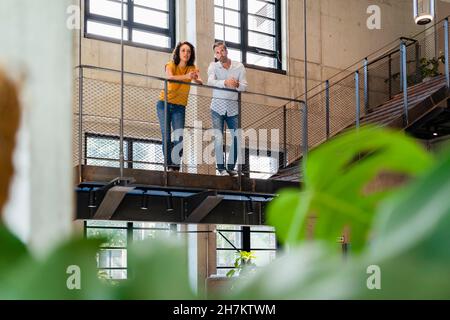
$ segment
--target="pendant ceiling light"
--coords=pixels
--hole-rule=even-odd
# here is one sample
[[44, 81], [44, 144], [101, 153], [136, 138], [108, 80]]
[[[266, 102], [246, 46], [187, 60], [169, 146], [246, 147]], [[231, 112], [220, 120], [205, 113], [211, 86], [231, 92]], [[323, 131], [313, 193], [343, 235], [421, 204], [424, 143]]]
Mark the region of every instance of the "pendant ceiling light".
[[435, 1], [433, 0], [413, 0], [414, 11], [414, 15], [415, 23], [419, 25], [425, 25], [433, 21], [433, 20], [435, 16]]

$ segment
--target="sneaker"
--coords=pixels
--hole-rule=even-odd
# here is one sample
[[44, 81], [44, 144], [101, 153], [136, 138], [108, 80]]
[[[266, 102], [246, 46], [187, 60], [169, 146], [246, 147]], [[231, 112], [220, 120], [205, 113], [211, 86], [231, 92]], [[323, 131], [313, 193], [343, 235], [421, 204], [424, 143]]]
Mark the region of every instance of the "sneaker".
[[229, 176], [228, 172], [225, 170], [217, 170], [216, 173], [218, 176]]
[[228, 174], [233, 177], [237, 177], [238, 176], [238, 172], [235, 170], [227, 170]]

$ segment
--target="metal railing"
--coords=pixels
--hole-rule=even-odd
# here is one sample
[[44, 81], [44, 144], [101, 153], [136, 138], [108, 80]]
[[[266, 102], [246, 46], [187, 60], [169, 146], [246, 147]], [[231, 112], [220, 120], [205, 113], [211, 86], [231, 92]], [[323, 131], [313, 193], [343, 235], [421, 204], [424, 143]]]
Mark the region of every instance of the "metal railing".
[[[439, 70], [446, 76], [446, 85], [450, 88], [449, 61], [449, 30], [448, 17], [411, 38], [400, 38], [396, 46], [385, 46], [386, 50], [377, 50], [375, 55], [355, 63], [356, 71], [346, 70], [326, 81], [322, 90], [309, 97], [307, 107], [302, 100], [247, 92], [239, 94], [239, 127], [246, 133], [256, 133], [256, 137], [245, 136], [253, 147], [247, 148], [245, 138], [241, 145], [241, 159], [237, 168], [242, 173], [251, 177], [267, 177], [302, 157], [307, 152], [347, 128], [360, 125], [363, 119], [381, 105], [395, 97], [403, 102], [402, 112], [405, 127], [408, 123], [408, 87], [422, 82], [425, 74], [424, 62], [444, 58]], [[167, 171], [168, 163], [163, 154], [162, 136], [156, 110], [161, 90], [168, 91], [169, 80], [162, 78], [135, 73], [84, 65], [80, 65], [75, 85], [78, 89], [74, 104], [74, 163], [80, 167], [79, 175], [82, 180], [81, 165], [87, 164], [117, 167]], [[212, 128], [210, 107], [214, 90], [230, 90], [190, 84], [191, 88], [188, 101], [184, 134], [184, 151], [182, 165], [182, 172], [201, 174], [215, 174], [214, 152], [210, 140], [195, 140], [196, 135], [204, 136]], [[231, 136], [229, 130], [224, 136], [225, 154], [229, 153]], [[209, 163], [204, 162], [204, 150], [209, 150]], [[264, 161], [271, 170], [261, 170]], [[262, 138], [261, 132], [270, 135]], [[274, 136], [270, 136], [271, 132], [278, 132]]]
[[[82, 181], [81, 165], [95, 165], [122, 168], [157, 170], [167, 172], [169, 165], [166, 156], [169, 145], [163, 143], [161, 128], [156, 109], [156, 103], [169, 93], [168, 84], [181, 82], [141, 74], [85, 65], [80, 65], [75, 87], [78, 94], [74, 96], [74, 164], [79, 166], [80, 170], [79, 174]], [[257, 178], [268, 178], [282, 167], [300, 157], [302, 141], [302, 114], [303, 102], [299, 100], [249, 92], [238, 93], [238, 100], [219, 100], [222, 104], [238, 103], [239, 111], [239, 128], [241, 128], [241, 157], [236, 168], [242, 175]], [[187, 173], [216, 175], [216, 164], [212, 133], [211, 105], [214, 90], [229, 91], [236, 91], [192, 83], [185, 112], [185, 124], [183, 132], [183, 153], [181, 163], [181, 171]], [[231, 131], [227, 130], [223, 137], [227, 164], [231, 141]]]
[[[327, 140], [348, 127], [359, 126], [362, 119], [382, 105], [393, 98], [402, 99], [403, 106], [402, 115], [404, 119], [404, 125], [408, 126], [408, 111], [411, 106], [408, 102], [408, 88], [422, 82], [426, 72], [424, 63], [433, 59], [437, 61], [445, 57], [439, 65], [440, 72], [446, 76], [447, 88], [450, 82], [448, 59], [449, 52], [448, 37], [449, 39], [448, 17], [411, 38], [399, 38], [396, 47], [390, 47], [384, 52], [376, 51], [380, 55], [371, 59], [366, 58], [355, 63], [356, 69], [345, 71], [346, 75], [341, 72], [335, 81], [328, 80], [323, 84], [324, 88], [308, 98], [308, 149], [313, 148]], [[397, 96], [402, 93], [402, 97]]]

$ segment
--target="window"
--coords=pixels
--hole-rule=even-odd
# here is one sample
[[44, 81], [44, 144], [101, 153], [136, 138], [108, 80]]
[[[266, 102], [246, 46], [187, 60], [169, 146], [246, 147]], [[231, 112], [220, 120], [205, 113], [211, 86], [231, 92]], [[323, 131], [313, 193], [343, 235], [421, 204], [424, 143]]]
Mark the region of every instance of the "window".
[[164, 237], [170, 235], [171, 231], [170, 224], [162, 223], [149, 223], [109, 221], [85, 221], [85, 232], [86, 238], [104, 238], [108, 240], [100, 246], [96, 257], [99, 274], [101, 278], [118, 280], [127, 279], [128, 273], [128, 264], [127, 249], [131, 242]]
[[[158, 141], [129, 138], [124, 138], [124, 152], [125, 168], [129, 168], [149, 170], [162, 171], [164, 160], [162, 149], [162, 143]], [[86, 132], [85, 151], [86, 165], [113, 167], [119, 167], [120, 151], [120, 141], [119, 137], [91, 134]]]
[[214, 5], [215, 36], [216, 40], [224, 40], [229, 48], [229, 57], [233, 60], [240, 61], [247, 65], [255, 66], [270, 69], [282, 70], [281, 57], [281, 0], [214, 0]]
[[[168, 51], [175, 47], [175, 0], [123, 0], [124, 6], [124, 32], [123, 36], [125, 43], [131, 45], [148, 47], [161, 50]], [[120, 41], [121, 37], [121, 0], [85, 0], [85, 36], [112, 41]]]
[[272, 176], [278, 172], [279, 166], [279, 158], [268, 155], [256, 155], [250, 154], [249, 156], [250, 174], [250, 178], [255, 179], [268, 179]]
[[[280, 151], [276, 152], [268, 150], [258, 150], [250, 149], [246, 148], [244, 162], [242, 168], [244, 174], [248, 174], [249, 177], [253, 179], [259, 179], [266, 180], [271, 178], [275, 174], [279, 171], [279, 167], [282, 162], [283, 164], [284, 153]], [[228, 144], [225, 150], [225, 159], [228, 159], [231, 148]]]
[[275, 232], [274, 227], [263, 226], [241, 227], [237, 226], [217, 225], [217, 232], [216, 241], [217, 259], [216, 266], [218, 275], [225, 276], [233, 267], [236, 257], [237, 249], [239, 250], [252, 251], [256, 257], [253, 261], [257, 267], [266, 265], [275, 259], [277, 247]]

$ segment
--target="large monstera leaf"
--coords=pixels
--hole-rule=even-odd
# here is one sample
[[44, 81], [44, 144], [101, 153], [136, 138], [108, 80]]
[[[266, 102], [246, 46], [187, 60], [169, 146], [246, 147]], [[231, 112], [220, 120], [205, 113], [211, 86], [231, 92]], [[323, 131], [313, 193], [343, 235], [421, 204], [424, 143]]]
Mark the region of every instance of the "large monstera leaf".
[[[285, 190], [269, 207], [269, 223], [277, 228], [279, 239], [285, 243], [296, 244], [310, 236], [319, 240], [325, 240], [329, 243], [335, 245], [338, 237], [348, 230], [353, 253], [360, 251], [368, 240], [369, 232], [377, 206], [385, 198], [392, 193], [394, 189], [369, 193], [365, 191], [368, 184], [381, 173], [391, 173], [412, 176], [420, 174], [433, 163], [431, 156], [419, 145], [412, 139], [401, 133], [373, 127], [367, 127], [359, 130], [346, 133], [312, 151], [308, 157], [305, 166], [305, 177], [304, 184], [300, 191], [296, 190]], [[312, 221], [311, 234], [307, 234], [307, 227]]]

